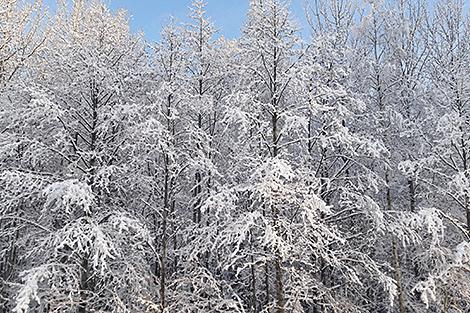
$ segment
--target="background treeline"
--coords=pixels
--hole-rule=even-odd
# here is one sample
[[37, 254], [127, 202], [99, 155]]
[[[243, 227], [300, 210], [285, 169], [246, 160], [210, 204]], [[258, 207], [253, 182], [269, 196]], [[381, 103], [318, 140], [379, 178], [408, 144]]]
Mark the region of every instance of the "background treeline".
[[150, 43], [130, 31], [126, 12], [112, 12], [99, 0], [59, 0], [56, 13], [48, 15], [39, 1], [0, 0], [0, 312], [26, 313], [157, 312], [345, 313], [376, 312], [470, 312], [470, 18], [462, 0], [392, 0], [388, 1], [316, 0], [305, 2], [310, 38], [300, 38], [299, 29], [283, 0], [251, 0], [240, 39], [225, 40], [205, 14], [205, 2], [194, 0], [187, 25], [172, 20], [162, 31], [160, 42]]

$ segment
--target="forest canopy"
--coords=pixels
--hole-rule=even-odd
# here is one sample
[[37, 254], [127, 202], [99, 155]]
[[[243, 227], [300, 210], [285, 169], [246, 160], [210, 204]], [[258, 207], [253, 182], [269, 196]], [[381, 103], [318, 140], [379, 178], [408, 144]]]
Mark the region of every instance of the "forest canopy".
[[286, 0], [250, 0], [240, 38], [229, 40], [221, 36], [205, 10], [209, 2], [194, 0], [188, 12], [188, 24], [173, 19], [162, 29], [159, 42], [149, 42], [144, 35], [131, 31], [127, 12], [110, 10], [104, 0], [60, 0], [51, 14], [40, 0], [0, 0], [0, 313], [83, 313], [100, 312], [221, 313], [228, 312], [253, 313], [470, 312], [470, 18], [464, 0], [309, 0], [304, 3], [309, 37], [303, 36]]

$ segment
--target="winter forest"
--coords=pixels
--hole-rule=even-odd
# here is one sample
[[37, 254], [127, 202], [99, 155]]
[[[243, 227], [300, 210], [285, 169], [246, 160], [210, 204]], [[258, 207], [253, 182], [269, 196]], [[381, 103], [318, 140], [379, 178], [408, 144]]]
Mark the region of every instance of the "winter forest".
[[239, 39], [225, 39], [205, 11], [210, 2], [195, 0], [188, 9], [189, 23], [169, 19], [158, 42], [149, 42], [144, 35], [131, 31], [126, 11], [112, 11], [101, 0], [60, 0], [52, 13], [40, 0], [0, 0], [0, 313], [147, 313], [372, 313], [470, 312], [470, 16], [463, 0], [309, 0], [304, 3], [309, 36], [305, 36], [284, 0], [251, 0]]

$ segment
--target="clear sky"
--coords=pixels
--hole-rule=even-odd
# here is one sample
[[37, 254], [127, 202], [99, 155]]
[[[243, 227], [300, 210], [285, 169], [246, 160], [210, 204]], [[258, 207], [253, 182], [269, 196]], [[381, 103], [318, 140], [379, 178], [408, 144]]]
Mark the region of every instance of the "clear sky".
[[[173, 16], [182, 22], [186, 21], [190, 5], [193, 0], [105, 0], [112, 9], [123, 8], [127, 10], [131, 18], [131, 26], [134, 31], [142, 30], [145, 34], [148, 40], [158, 40], [161, 27], [168, 22], [170, 16]], [[228, 38], [234, 38], [239, 36], [240, 30], [244, 23], [245, 17], [248, 7], [249, 0], [205, 0], [208, 4], [206, 11], [221, 34]], [[291, 0], [293, 15], [300, 26], [305, 25], [305, 20], [303, 12], [303, 0]], [[52, 6], [56, 0], [46, 0], [45, 3]]]
[[[131, 26], [134, 31], [143, 31], [147, 39], [151, 41], [159, 40], [161, 27], [167, 23], [171, 15], [181, 22], [187, 21], [187, 17], [192, 0], [105, 0], [113, 10], [120, 8], [126, 9], [129, 13], [131, 20]], [[248, 7], [249, 0], [205, 0], [208, 4], [207, 8], [207, 12], [214, 23], [220, 34], [230, 39], [238, 37], [241, 29], [244, 23]], [[309, 32], [306, 26], [306, 21], [303, 7], [306, 0], [291, 0], [291, 10], [293, 18], [298, 24], [302, 31], [304, 38], [308, 37]], [[45, 0], [45, 3], [53, 8], [56, 0]], [[470, 0], [464, 0], [466, 12], [470, 9]], [[430, 4], [435, 2], [435, 0], [429, 0]]]

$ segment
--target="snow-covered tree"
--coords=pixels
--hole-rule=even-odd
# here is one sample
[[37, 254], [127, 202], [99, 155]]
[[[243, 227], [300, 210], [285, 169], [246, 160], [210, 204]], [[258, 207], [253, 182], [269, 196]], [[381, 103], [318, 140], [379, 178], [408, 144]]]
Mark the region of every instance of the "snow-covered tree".
[[[28, 312], [31, 307], [50, 311], [87, 312], [94, 310], [141, 310], [151, 297], [150, 289], [141, 286], [152, 287], [152, 276], [148, 269], [153, 244], [148, 231], [136, 217], [138, 207], [135, 202], [127, 198], [128, 160], [132, 146], [129, 142], [128, 124], [140, 95], [139, 90], [142, 85], [141, 70], [147, 59], [140, 38], [130, 33], [125, 12], [113, 14], [99, 1], [75, 1], [70, 8], [66, 2], [60, 4], [57, 15], [50, 29], [45, 48], [35, 56], [35, 63], [30, 70], [33, 77], [26, 86], [27, 102], [19, 103], [8, 112], [13, 126], [8, 130], [17, 138], [15, 144], [22, 149], [18, 169], [7, 169], [2, 174], [2, 180], [6, 187], [3, 192], [6, 198], [17, 198], [17, 216], [27, 216], [33, 231], [38, 230], [35, 236], [21, 238], [21, 258], [25, 270], [21, 273], [22, 281], [12, 312]], [[16, 186], [32, 180], [38, 182], [19, 189], [12, 189]]]
[[0, 3], [0, 87], [4, 87], [25, 63], [42, 45], [45, 37], [42, 30], [45, 18], [45, 13], [41, 9], [42, 1], [30, 1], [30, 2], [15, 0], [2, 0]]
[[[21, 157], [24, 146], [16, 143], [18, 138], [10, 132], [14, 126], [8, 113], [19, 101], [23, 101], [25, 95], [22, 89], [27, 79], [27, 65], [31, 59], [43, 46], [45, 36], [43, 30], [45, 15], [41, 9], [41, 1], [35, 1], [27, 2], [6, 0], [0, 2], [0, 132], [1, 151], [0, 156], [0, 172], [10, 167], [17, 167], [21, 162]], [[18, 220], [18, 212], [23, 211], [19, 208], [25, 205], [17, 195], [6, 198], [2, 197], [4, 202], [0, 210], [0, 233], [2, 240], [0, 240], [0, 312], [7, 312], [10, 307], [12, 294], [12, 283], [18, 275], [19, 259], [18, 254], [20, 233], [24, 232]], [[9, 188], [7, 185], [1, 188]]]
[[421, 135], [415, 144], [420, 143], [426, 147], [425, 154], [414, 162], [409, 162], [408, 169], [417, 172], [417, 181], [428, 189], [428, 194], [424, 201], [425, 205], [440, 208], [442, 217], [448, 226], [445, 239], [434, 251], [435, 262], [425, 263], [421, 266], [428, 277], [422, 277], [417, 287], [425, 304], [433, 309], [455, 311], [468, 309], [468, 270], [463, 260], [468, 253], [468, 245], [470, 230], [470, 217], [468, 189], [468, 149], [469, 139], [467, 135], [468, 120], [469, 89], [468, 81], [470, 73], [469, 61], [470, 49], [468, 38], [470, 31], [468, 12], [464, 8], [464, 1], [439, 1], [434, 8], [433, 14], [428, 23], [429, 39], [429, 59], [426, 65], [426, 80], [422, 80], [426, 87], [426, 103], [422, 105], [425, 116], [424, 121], [413, 131]]

